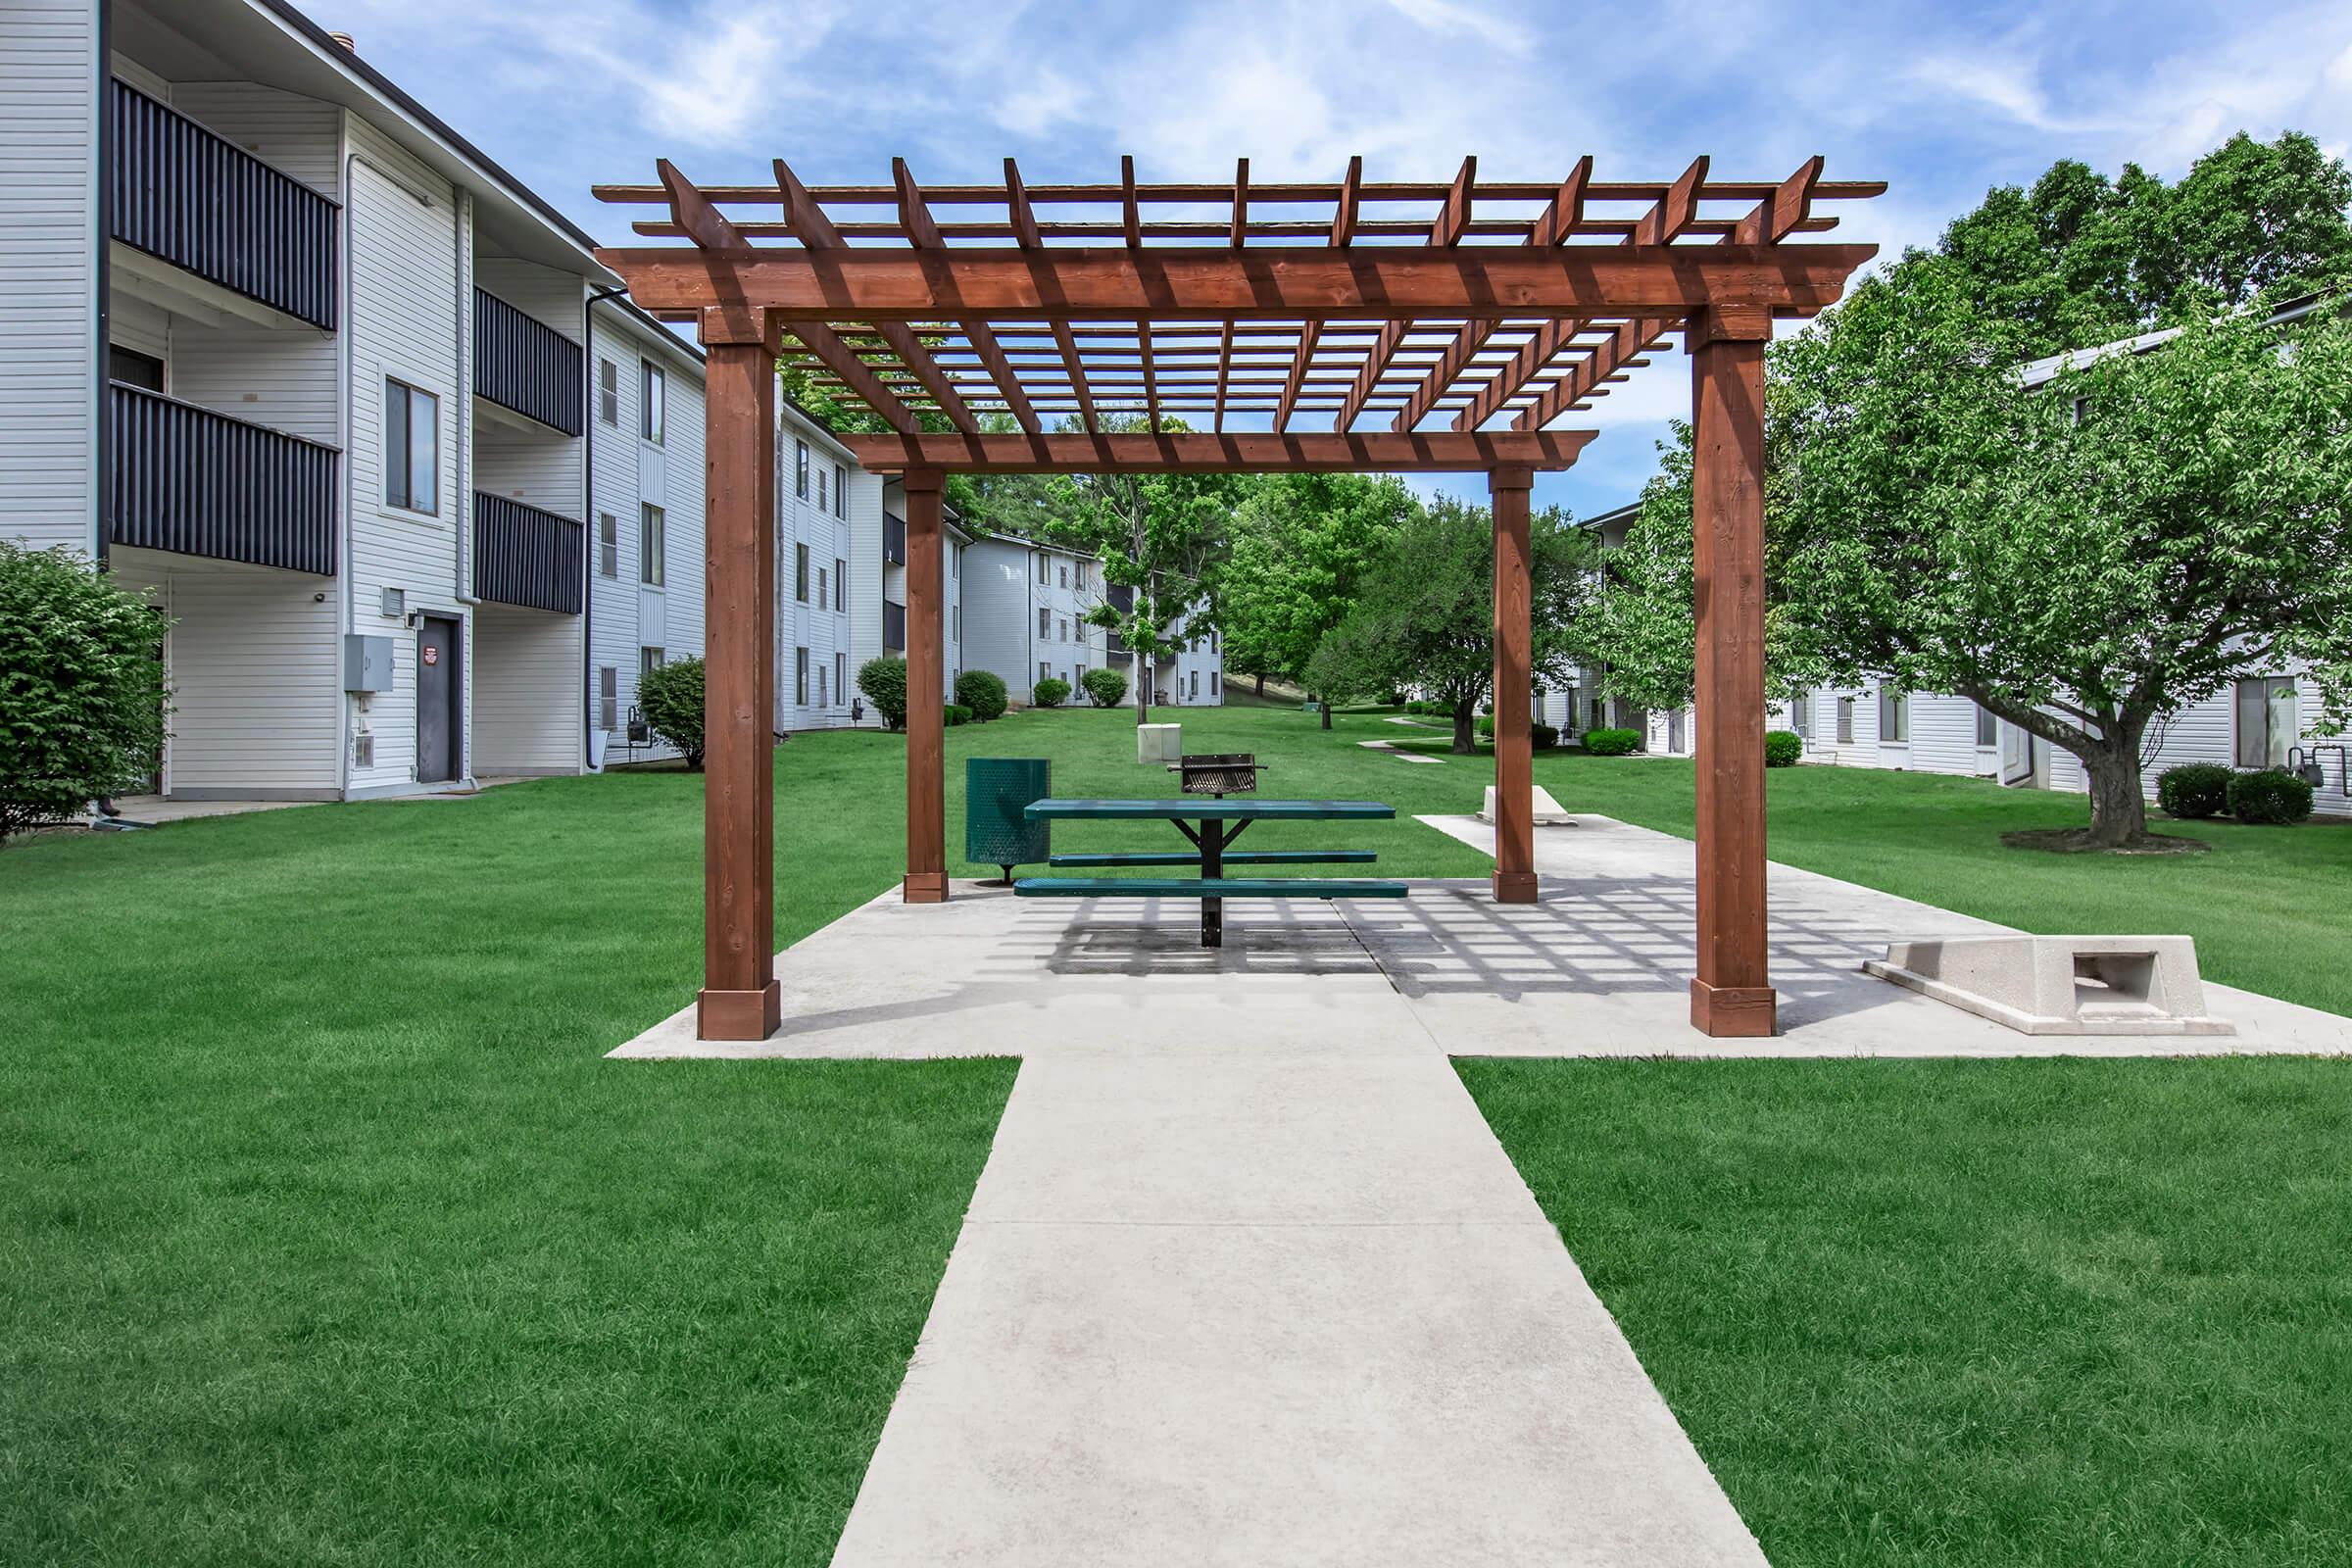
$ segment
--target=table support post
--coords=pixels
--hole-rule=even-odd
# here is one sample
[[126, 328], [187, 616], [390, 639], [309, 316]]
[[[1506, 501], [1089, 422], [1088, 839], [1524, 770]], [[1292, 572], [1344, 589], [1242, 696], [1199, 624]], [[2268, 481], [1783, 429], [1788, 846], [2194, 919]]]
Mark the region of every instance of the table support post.
[[[1229, 841], [1226, 831], [1227, 823], [1217, 819], [1204, 819], [1201, 824], [1200, 846], [1201, 854], [1201, 876], [1203, 880], [1216, 880], [1222, 877], [1223, 852]], [[1201, 946], [1205, 949], [1222, 948], [1222, 899], [1204, 897], [1201, 902]]]

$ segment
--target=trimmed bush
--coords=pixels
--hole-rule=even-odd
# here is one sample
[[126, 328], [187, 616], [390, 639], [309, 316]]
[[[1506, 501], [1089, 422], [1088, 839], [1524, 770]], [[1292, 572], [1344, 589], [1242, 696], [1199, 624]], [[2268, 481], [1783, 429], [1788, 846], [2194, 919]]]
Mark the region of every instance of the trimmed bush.
[[2293, 774], [2278, 768], [2236, 772], [2228, 783], [2227, 799], [2230, 810], [2240, 822], [2267, 825], [2298, 823], [2312, 815], [2314, 787]]
[[1640, 731], [1628, 728], [1604, 728], [1587, 730], [1582, 739], [1583, 748], [1591, 755], [1608, 757], [1629, 755], [1641, 749], [1642, 737]]
[[151, 775], [162, 751], [166, 695], [157, 649], [169, 624], [148, 599], [120, 589], [81, 559], [62, 550], [30, 551], [0, 539], [0, 839], [34, 824], [75, 816], [96, 797], [130, 793]]
[[680, 658], [640, 673], [637, 704], [651, 732], [681, 754], [689, 771], [702, 771], [705, 758], [705, 664], [700, 658]]
[[1803, 738], [1792, 731], [1773, 730], [1765, 735], [1765, 762], [1768, 767], [1794, 766], [1800, 760], [1803, 750]]
[[857, 685], [890, 729], [904, 729], [907, 700], [906, 666], [905, 659], [882, 657], [868, 661], [859, 668]]
[[2214, 817], [2229, 809], [2233, 769], [2219, 763], [2187, 763], [2165, 769], [2158, 777], [2158, 803], [2167, 815], [2180, 819], [2201, 819]]
[[1541, 750], [1552, 749], [1557, 743], [1560, 733], [1556, 727], [1544, 723], [1537, 722], [1531, 724], [1532, 747]]
[[1123, 700], [1128, 688], [1127, 678], [1117, 670], [1105, 667], [1099, 667], [1086, 672], [1079, 683], [1088, 699], [1098, 708], [1115, 708]]
[[983, 722], [1001, 718], [1008, 708], [1008, 689], [1002, 677], [988, 669], [967, 669], [958, 674], [955, 684], [954, 699], [956, 704], [967, 710], [971, 718]]
[[1051, 709], [1060, 707], [1070, 697], [1070, 686], [1068, 682], [1055, 677], [1049, 677], [1037, 682], [1033, 689], [1033, 701], [1036, 707]]
[[1475, 732], [1480, 738], [1492, 739], [1495, 722], [1491, 714], [1481, 714], [1474, 719]]
[[951, 727], [963, 724], [972, 719], [972, 710], [964, 705], [952, 703], [945, 705], [943, 716], [944, 725]]

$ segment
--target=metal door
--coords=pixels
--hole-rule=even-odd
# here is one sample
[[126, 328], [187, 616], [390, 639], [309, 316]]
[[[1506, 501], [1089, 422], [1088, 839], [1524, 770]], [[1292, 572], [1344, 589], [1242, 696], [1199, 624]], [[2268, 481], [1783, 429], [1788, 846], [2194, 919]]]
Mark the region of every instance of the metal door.
[[463, 778], [463, 686], [461, 676], [462, 627], [455, 619], [425, 616], [417, 632], [417, 779], [423, 782], [451, 781]]

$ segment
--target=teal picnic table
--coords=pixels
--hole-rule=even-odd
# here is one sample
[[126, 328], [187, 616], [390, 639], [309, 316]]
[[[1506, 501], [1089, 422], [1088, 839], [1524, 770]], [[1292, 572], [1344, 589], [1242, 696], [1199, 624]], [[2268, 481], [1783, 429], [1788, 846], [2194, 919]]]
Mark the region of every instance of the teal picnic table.
[[1130, 800], [1047, 798], [1028, 805], [1025, 814], [1034, 821], [1166, 820], [1193, 845], [1193, 851], [1053, 855], [1049, 864], [1059, 867], [1199, 866], [1198, 877], [1034, 877], [1014, 882], [1016, 897], [1197, 897], [1201, 903], [1201, 946], [1222, 947], [1224, 901], [1229, 898], [1262, 899], [1310, 898], [1326, 900], [1405, 897], [1403, 882], [1351, 878], [1235, 878], [1225, 875], [1229, 866], [1248, 864], [1366, 863], [1377, 859], [1370, 850], [1232, 852], [1231, 845], [1254, 821], [1347, 821], [1394, 819], [1396, 809], [1385, 803], [1361, 801], [1238, 799], [1181, 796]]

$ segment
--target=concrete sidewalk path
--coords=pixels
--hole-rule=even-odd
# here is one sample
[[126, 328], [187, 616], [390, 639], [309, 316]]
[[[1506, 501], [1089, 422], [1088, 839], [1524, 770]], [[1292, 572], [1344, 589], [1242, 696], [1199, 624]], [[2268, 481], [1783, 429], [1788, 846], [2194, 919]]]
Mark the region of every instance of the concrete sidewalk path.
[[1500, 1149], [1442, 1052], [1381, 974], [1230, 975], [1204, 987], [1159, 987], [1150, 1009], [1096, 1019], [1096, 1033], [1042, 1041], [1028, 1053], [973, 1204], [837, 1551], [837, 1568], [961, 1564], [1032, 1568], [1565, 1565], [1761, 1565], [1763, 1556]]

